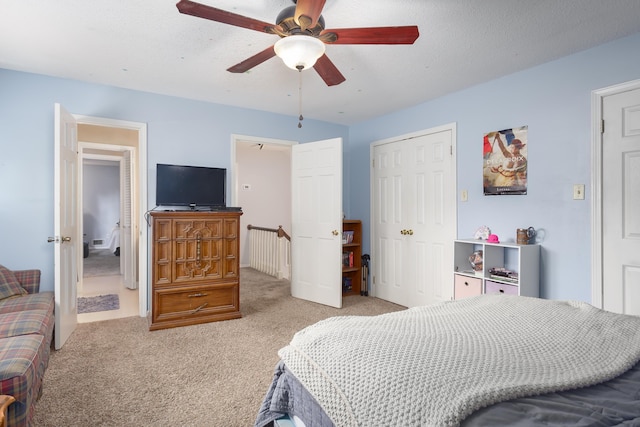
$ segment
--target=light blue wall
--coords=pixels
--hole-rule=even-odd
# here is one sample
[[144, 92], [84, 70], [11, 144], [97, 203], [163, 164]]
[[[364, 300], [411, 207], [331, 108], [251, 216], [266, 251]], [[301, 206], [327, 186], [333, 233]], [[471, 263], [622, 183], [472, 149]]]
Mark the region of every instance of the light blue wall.
[[[344, 209], [347, 216], [364, 220], [365, 250], [369, 252], [369, 148], [371, 142], [455, 122], [457, 126], [458, 189], [469, 190], [469, 202], [458, 204], [458, 236], [469, 237], [479, 225], [489, 225], [502, 239], [513, 238], [516, 227], [529, 226], [546, 229], [542, 258], [542, 297], [590, 301], [590, 206], [590, 148], [591, 92], [600, 88], [640, 78], [640, 33], [620, 40], [373, 120], [346, 127], [307, 119], [302, 129], [296, 128], [296, 118], [268, 113], [0, 69], [0, 263], [14, 269], [38, 267], [43, 271], [43, 289], [52, 289], [53, 265], [53, 247], [45, 241], [53, 231], [53, 136], [53, 103], [60, 102], [71, 113], [148, 123], [149, 206], [153, 205], [156, 162], [230, 166], [230, 133], [305, 142], [342, 136], [345, 140], [345, 161]], [[481, 142], [484, 132], [529, 125], [529, 190], [526, 196], [482, 196]], [[583, 201], [572, 201], [572, 186], [575, 182], [587, 184], [587, 198]], [[426, 81], [411, 84], [430, 84]]]
[[[297, 115], [287, 116], [123, 89], [46, 76], [0, 69], [0, 263], [11, 269], [38, 268], [42, 270], [42, 290], [53, 290], [53, 245], [45, 242], [53, 233], [53, 161], [54, 103], [60, 103], [71, 113], [90, 116], [146, 123], [148, 134], [148, 205], [153, 208], [155, 199], [155, 164], [162, 163], [230, 167], [230, 148], [231, 134], [236, 134], [305, 142], [343, 136], [346, 151], [348, 144], [348, 127], [306, 119], [302, 129], [297, 128]], [[348, 200], [348, 177], [346, 177], [347, 188], [343, 199]]]
[[[458, 195], [463, 188], [468, 190], [469, 202], [458, 202], [458, 237], [469, 238], [480, 225], [487, 225], [503, 240], [514, 239], [516, 227], [531, 226], [545, 230], [546, 236], [542, 244], [542, 296], [554, 299], [576, 299], [591, 302], [590, 272], [591, 240], [590, 226], [591, 210], [591, 92], [597, 89], [640, 78], [640, 33], [632, 36], [483, 84], [392, 114], [350, 127], [351, 210], [353, 216], [363, 218], [366, 244], [369, 251], [369, 192], [355, 189], [369, 189], [369, 148], [371, 142], [455, 122], [457, 126], [457, 179]], [[528, 194], [521, 196], [484, 196], [482, 184], [482, 138], [486, 132], [528, 125]], [[572, 184], [586, 184], [586, 201], [572, 200]], [[428, 81], [410, 83], [429, 85]]]

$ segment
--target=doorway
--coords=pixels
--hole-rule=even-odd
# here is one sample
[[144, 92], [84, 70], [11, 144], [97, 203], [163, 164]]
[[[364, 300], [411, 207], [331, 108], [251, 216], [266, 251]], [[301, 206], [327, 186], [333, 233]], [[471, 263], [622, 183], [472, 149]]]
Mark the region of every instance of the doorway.
[[243, 213], [241, 217], [240, 246], [240, 267], [246, 267], [250, 266], [250, 253], [249, 236], [247, 225], [259, 226], [274, 228], [281, 226], [287, 233], [291, 234], [291, 147], [298, 143], [293, 141], [281, 140], [238, 135], [232, 135], [231, 150], [231, 205], [243, 208]]
[[137, 261], [137, 256], [129, 245], [123, 245], [123, 225], [131, 222], [131, 211], [124, 208], [127, 195], [131, 193], [131, 180], [124, 177], [128, 168], [123, 167], [129, 156], [123, 156], [129, 148], [125, 146], [108, 145], [106, 149], [89, 148], [93, 145], [80, 142], [81, 163], [79, 200], [82, 208], [83, 250], [83, 262], [79, 274], [81, 278], [78, 283], [78, 323], [84, 323], [133, 316], [137, 315], [139, 299], [135, 278], [126, 268]]
[[[84, 247], [78, 255], [79, 277], [78, 296], [118, 295], [119, 308], [115, 311], [112, 304], [107, 306], [108, 310], [100, 311], [78, 314], [79, 323], [139, 315], [145, 318], [148, 312], [147, 259], [147, 238], [146, 227], [142, 227], [147, 204], [146, 185], [146, 124], [84, 116], [75, 116], [78, 124], [79, 158], [82, 165], [87, 161], [112, 167], [111, 176], [115, 175], [120, 184], [110, 188], [118, 206], [114, 217], [103, 223], [101, 232], [88, 238], [89, 248], [96, 251], [95, 255], [115, 244], [114, 249], [106, 253], [112, 266], [116, 257], [115, 265], [118, 274], [114, 274], [85, 278], [82, 269], [84, 257]], [[83, 173], [80, 173], [78, 187], [79, 196], [77, 209], [80, 226], [79, 236], [84, 234], [83, 215], [85, 202]], [[114, 252], [119, 247], [120, 257], [116, 256]], [[96, 185], [93, 191], [99, 191], [100, 186]], [[98, 210], [106, 209], [102, 205]]]
[[[248, 224], [272, 228], [283, 227], [286, 232], [291, 234], [292, 295], [297, 297], [338, 307], [341, 307], [340, 248], [339, 230], [342, 226], [342, 138], [298, 145], [298, 142], [237, 135], [232, 135], [231, 152], [231, 162], [232, 204], [243, 209], [240, 243], [241, 252], [240, 261], [241, 267], [247, 267], [250, 261]], [[321, 248], [315, 257], [308, 251], [300, 250], [305, 256], [296, 256], [297, 239], [293, 228], [294, 212], [300, 213], [300, 203], [296, 208], [296, 200], [302, 202], [301, 195], [307, 196], [308, 204], [302, 203], [306, 214], [312, 205], [318, 207], [319, 214], [314, 216], [314, 224], [323, 227], [308, 226], [316, 232], [330, 225], [330, 230], [323, 234], [326, 242], [332, 242], [333, 249], [324, 244], [311, 246]], [[304, 180], [294, 175], [296, 152], [298, 148], [298, 171], [307, 167], [314, 170], [314, 176], [305, 176]], [[311, 186], [302, 191], [300, 184], [308, 185], [310, 181], [318, 181], [324, 184], [333, 183], [331, 192], [324, 192], [330, 185]], [[330, 168], [331, 174], [321, 175], [324, 180], [314, 177], [321, 170], [327, 172]], [[268, 157], [270, 152], [285, 156], [277, 160], [274, 156]], [[299, 271], [305, 271], [305, 278], [296, 274], [296, 264]], [[331, 194], [320, 203], [311, 203]], [[324, 274], [309, 274], [310, 271], [319, 271]], [[324, 239], [313, 233], [316, 241]], [[298, 220], [297, 230], [303, 230]], [[316, 168], [309, 166], [316, 163], [320, 165]], [[323, 159], [319, 163], [311, 160]], [[311, 217], [304, 215], [306, 221]]]

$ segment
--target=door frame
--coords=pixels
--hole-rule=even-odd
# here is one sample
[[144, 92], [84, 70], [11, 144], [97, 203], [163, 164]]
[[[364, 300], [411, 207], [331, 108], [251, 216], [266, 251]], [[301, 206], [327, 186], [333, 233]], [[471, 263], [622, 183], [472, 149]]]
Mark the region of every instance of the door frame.
[[[82, 115], [72, 114], [78, 124], [86, 124], [107, 127], [133, 130], [138, 132], [138, 138], [137, 157], [134, 165], [137, 169], [138, 207], [138, 217], [136, 220], [138, 227], [138, 264], [137, 268], [138, 272], [139, 312], [140, 317], [147, 317], [149, 310], [149, 299], [150, 288], [148, 285], [148, 275], [150, 266], [148, 256], [148, 237], [149, 231], [147, 227], [142, 226], [146, 224], [145, 217], [148, 208], [147, 185], [147, 123], [136, 122]], [[82, 206], [78, 206], [78, 212], [81, 212]]]
[[605, 97], [640, 88], [640, 79], [610, 86], [592, 91], [591, 100], [591, 155], [592, 159], [591, 170], [591, 272], [592, 305], [598, 308], [603, 308], [603, 295], [604, 289], [603, 276], [603, 227], [602, 222], [603, 214], [602, 191], [602, 181], [603, 177], [602, 170], [602, 139], [603, 101]]
[[[446, 124], [405, 134], [375, 141], [370, 144], [369, 174], [370, 194], [370, 249], [373, 262], [375, 262], [375, 256], [379, 256], [375, 252], [374, 244], [376, 235], [373, 216], [375, 208], [374, 203], [374, 170], [373, 163], [375, 146], [407, 140], [445, 131], [451, 131], [451, 150], [452, 174], [453, 202], [453, 234], [451, 237], [451, 256], [453, 259], [453, 241], [457, 238], [458, 220], [457, 176], [457, 122], [452, 122]], [[370, 296], [376, 296], [376, 285], [371, 277], [370, 288]], [[454, 285], [452, 276], [449, 295], [449, 299], [453, 299], [453, 293]], [[443, 266], [443, 268], [449, 268], [453, 272], [453, 265], [449, 266]]]

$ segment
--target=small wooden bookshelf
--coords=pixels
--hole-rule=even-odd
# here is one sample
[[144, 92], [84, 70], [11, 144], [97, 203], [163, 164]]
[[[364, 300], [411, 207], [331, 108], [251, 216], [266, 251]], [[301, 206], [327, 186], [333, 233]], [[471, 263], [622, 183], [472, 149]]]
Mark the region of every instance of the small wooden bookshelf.
[[362, 224], [360, 220], [348, 220], [343, 220], [342, 261], [342, 287], [344, 296], [357, 295], [361, 295], [362, 275]]

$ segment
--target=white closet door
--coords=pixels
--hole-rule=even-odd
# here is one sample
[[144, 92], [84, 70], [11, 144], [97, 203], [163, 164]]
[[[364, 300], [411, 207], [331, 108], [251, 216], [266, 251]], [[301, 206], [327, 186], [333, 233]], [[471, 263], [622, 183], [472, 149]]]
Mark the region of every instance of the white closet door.
[[449, 273], [453, 264], [453, 241], [455, 237], [455, 177], [453, 151], [453, 130], [448, 128], [397, 140], [373, 145], [372, 198], [372, 255], [374, 290], [375, 296], [408, 307], [422, 305], [452, 299], [452, 280]]
[[375, 296], [405, 306], [409, 297], [405, 284], [407, 280], [404, 269], [405, 245], [403, 226], [406, 222], [405, 217], [405, 206], [403, 194], [405, 190], [405, 177], [403, 167], [405, 152], [403, 143], [398, 142], [374, 146], [373, 190], [374, 208], [372, 212], [372, 223], [376, 233], [372, 241], [373, 265], [373, 276], [375, 280]]
[[425, 199], [416, 209], [416, 214], [414, 239], [420, 253], [416, 268], [416, 282], [415, 297], [416, 305], [423, 305], [453, 299], [453, 280], [451, 274], [453, 263], [453, 241], [456, 237], [457, 222], [456, 217], [456, 179], [454, 149], [454, 130], [448, 129], [427, 134], [417, 139], [416, 146], [419, 151], [419, 158], [424, 158], [424, 163], [420, 165], [415, 174], [416, 178], [425, 180], [416, 191], [416, 200], [419, 195]]

